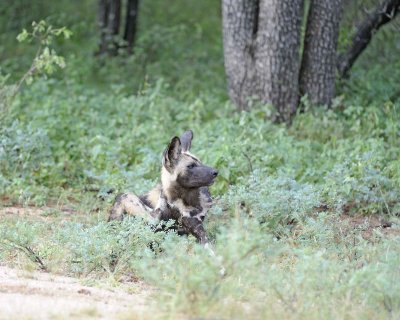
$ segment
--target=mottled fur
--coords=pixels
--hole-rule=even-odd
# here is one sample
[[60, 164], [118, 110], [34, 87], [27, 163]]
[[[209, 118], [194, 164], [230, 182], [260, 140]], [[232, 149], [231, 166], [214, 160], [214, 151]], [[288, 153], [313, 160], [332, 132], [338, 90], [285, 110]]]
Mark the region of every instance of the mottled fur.
[[188, 233], [194, 235], [198, 241], [204, 244], [208, 241], [202, 222], [204, 221], [208, 210], [212, 204], [212, 199], [208, 188], [214, 181], [218, 173], [215, 169], [202, 164], [201, 161], [189, 152], [194, 134], [189, 130], [184, 133], [180, 138], [174, 137], [164, 152], [163, 157], [163, 162], [161, 174], [161, 183], [147, 193], [141, 196], [137, 196], [132, 193], [124, 193], [117, 196], [110, 212], [109, 221], [114, 220], [122, 220], [125, 214], [160, 220], [175, 220], [178, 228], [183, 229], [182, 233]]

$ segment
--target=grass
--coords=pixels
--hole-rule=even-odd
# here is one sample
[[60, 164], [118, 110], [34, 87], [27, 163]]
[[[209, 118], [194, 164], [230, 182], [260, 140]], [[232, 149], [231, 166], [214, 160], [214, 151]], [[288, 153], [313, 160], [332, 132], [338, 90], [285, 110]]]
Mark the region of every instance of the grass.
[[[60, 14], [74, 10], [64, 1], [47, 7], [50, 20], [69, 27], [75, 33], [71, 41], [54, 42], [58, 53], [66, 57], [67, 68], [50, 78], [38, 77], [18, 94], [0, 130], [0, 196], [4, 207], [0, 214], [0, 263], [20, 268], [40, 268], [39, 259], [50, 272], [75, 276], [87, 282], [119, 284], [127, 276], [141, 279], [156, 288], [154, 312], [161, 318], [185, 318], [394, 319], [400, 317], [400, 239], [399, 235], [400, 195], [400, 101], [398, 95], [399, 62], [386, 55], [390, 63], [382, 63], [379, 49], [394, 53], [396, 40], [389, 31], [377, 35], [367, 52], [355, 66], [351, 78], [338, 84], [338, 96], [332, 109], [311, 107], [304, 98], [305, 112], [297, 115], [291, 127], [274, 124], [267, 120], [272, 111], [268, 106], [255, 106], [250, 113], [238, 113], [228, 100], [225, 88], [218, 7], [213, 1], [180, 1], [167, 6], [162, 0], [142, 3], [137, 45], [135, 55], [99, 60], [92, 55], [96, 46], [95, 28], [90, 10], [93, 1], [83, 1], [77, 16]], [[193, 152], [207, 164], [218, 168], [220, 175], [212, 190], [216, 202], [205, 223], [219, 258], [213, 258], [190, 238], [179, 237], [171, 232], [153, 232], [153, 227], [139, 220], [112, 224], [105, 223], [109, 206], [117, 192], [130, 190], [140, 194], [152, 187], [159, 178], [161, 153], [172, 136], [181, 134], [188, 127], [194, 131]], [[20, 77], [34, 56], [34, 45], [18, 44], [13, 39], [23, 25], [15, 25], [2, 35], [1, 55], [3, 73], [10, 73], [8, 85]], [[8, 206], [20, 207], [21, 213], [36, 208], [33, 214], [5, 214]], [[39, 13], [32, 9], [30, 20], [42, 18]], [[221, 264], [226, 270], [226, 276], [220, 274]], [[371, 219], [383, 221], [373, 225]]]

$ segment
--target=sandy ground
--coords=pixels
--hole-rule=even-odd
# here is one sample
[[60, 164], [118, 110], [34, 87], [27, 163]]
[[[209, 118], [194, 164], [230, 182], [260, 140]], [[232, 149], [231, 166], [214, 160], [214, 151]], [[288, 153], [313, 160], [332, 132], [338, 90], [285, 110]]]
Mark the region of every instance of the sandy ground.
[[[38, 218], [45, 217], [47, 212], [48, 213], [54, 211], [54, 207], [27, 207], [12, 206], [0, 207], [0, 216], [7, 216], [34, 217]], [[62, 213], [65, 217], [71, 216], [69, 215], [75, 214], [74, 210], [68, 207], [60, 207], [62, 208], [57, 208], [57, 212], [58, 212]]]
[[[128, 293], [122, 289], [109, 290], [81, 285], [77, 279], [38, 272], [24, 273], [20, 271], [0, 266], [0, 319], [68, 319], [141, 319], [145, 317], [148, 293], [142, 288], [137, 288], [137, 293]], [[132, 282], [132, 286], [141, 286]]]

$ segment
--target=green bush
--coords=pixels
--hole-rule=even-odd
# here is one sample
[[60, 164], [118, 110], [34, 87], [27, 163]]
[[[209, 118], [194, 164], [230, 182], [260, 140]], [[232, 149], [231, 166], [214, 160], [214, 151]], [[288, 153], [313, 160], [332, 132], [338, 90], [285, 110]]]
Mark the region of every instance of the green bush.
[[64, 224], [61, 230], [55, 234], [57, 241], [67, 252], [64, 262], [73, 273], [82, 274], [88, 274], [95, 271], [98, 273], [106, 272], [109, 274], [116, 273], [117, 275], [124, 272], [136, 272], [135, 264], [142, 259], [143, 255], [156, 255], [159, 250], [160, 244], [166, 236], [172, 236], [163, 231], [154, 232], [154, 230], [162, 227], [157, 225], [149, 226], [143, 220], [133, 218], [131, 219], [126, 219], [122, 222], [117, 222], [111, 223], [103, 222], [90, 226], [74, 223]]

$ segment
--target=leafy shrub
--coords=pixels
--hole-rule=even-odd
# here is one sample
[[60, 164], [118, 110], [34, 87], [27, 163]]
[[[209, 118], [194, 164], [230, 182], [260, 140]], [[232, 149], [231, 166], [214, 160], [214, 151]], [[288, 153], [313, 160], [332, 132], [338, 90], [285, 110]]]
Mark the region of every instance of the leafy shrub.
[[41, 243], [39, 236], [44, 230], [45, 226], [38, 224], [32, 224], [26, 221], [16, 222], [16, 225], [10, 225], [3, 223], [0, 226], [0, 247], [3, 255], [8, 255], [15, 254], [15, 252], [20, 252], [32, 262], [36, 264], [42, 271], [47, 271], [47, 265], [45, 260], [54, 252], [54, 247], [49, 247]]
[[87, 226], [76, 223], [68, 223], [64, 224], [62, 229], [56, 235], [58, 243], [65, 248], [67, 254], [66, 262], [72, 272], [80, 274], [88, 274], [94, 272], [101, 272], [114, 273], [118, 274], [122, 272], [136, 272], [136, 265], [143, 255], [148, 254], [155, 255], [159, 250], [159, 245], [168, 234], [163, 231], [154, 232], [154, 230], [162, 227], [156, 225], [150, 226], [140, 219], [133, 218], [131, 219], [126, 219], [122, 222], [112, 222], [114, 223], [101, 222], [92, 226]]
[[293, 223], [293, 220], [299, 221], [314, 211], [320, 205], [321, 201], [319, 193], [312, 185], [306, 184], [299, 184], [295, 180], [280, 176], [275, 178], [269, 177], [265, 177], [257, 172], [253, 175], [246, 179], [242, 179], [238, 185], [231, 188], [226, 195], [221, 198], [221, 204], [240, 211], [245, 211], [248, 216], [257, 218], [259, 222], [278, 234], [283, 231], [281, 227], [288, 223]]
[[[177, 243], [164, 242], [162, 255], [144, 259], [141, 271], [143, 277], [163, 290], [157, 292], [156, 298], [162, 308], [170, 315], [181, 314], [204, 317], [266, 318], [270, 317], [287, 318], [335, 318], [347, 315], [351, 318], [372, 317], [393, 312], [398, 315], [399, 309], [397, 297], [398, 282], [400, 275], [397, 271], [398, 255], [394, 254], [387, 256], [384, 252], [392, 246], [398, 247], [398, 240], [386, 240], [374, 246], [364, 240], [359, 240], [357, 254], [354, 253], [354, 245], [347, 246], [354, 240], [340, 233], [340, 222], [329, 222], [326, 217], [304, 220], [302, 234], [295, 238], [285, 237], [278, 241], [253, 219], [237, 217], [230, 220], [230, 224], [220, 230], [216, 240], [216, 249], [217, 257], [213, 257], [205, 249], [184, 240]], [[225, 275], [221, 275], [221, 265], [226, 269]], [[321, 242], [322, 238], [330, 234], [332, 236]]]
[[55, 164], [52, 156], [51, 143], [45, 130], [40, 128], [33, 129], [29, 124], [27, 127], [21, 125], [18, 121], [14, 121], [10, 127], [4, 127], [0, 129], [0, 188], [4, 192], [12, 193], [14, 189], [21, 196], [20, 201], [26, 200], [30, 198], [29, 194], [35, 198], [35, 193], [27, 192], [29, 187], [25, 184], [39, 184], [47, 179], [50, 170]]
[[327, 198], [331, 199], [335, 199], [336, 205], [342, 205], [347, 202], [358, 211], [363, 210], [369, 212], [377, 212], [391, 214], [392, 210], [392, 206], [396, 203], [399, 196], [399, 189], [397, 189], [391, 179], [384, 173], [383, 168], [379, 168], [382, 162], [379, 158], [379, 153], [371, 153], [373, 152], [355, 156], [352, 161], [348, 160], [344, 163], [335, 165], [331, 172], [329, 172], [326, 178], [325, 192], [327, 193]]

